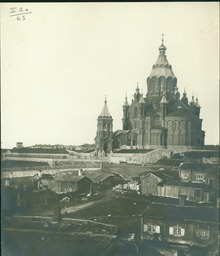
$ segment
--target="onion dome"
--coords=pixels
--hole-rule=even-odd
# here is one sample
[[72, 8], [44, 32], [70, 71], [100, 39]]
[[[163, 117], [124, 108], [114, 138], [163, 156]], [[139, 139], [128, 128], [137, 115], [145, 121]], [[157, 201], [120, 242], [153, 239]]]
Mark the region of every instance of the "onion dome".
[[100, 118], [112, 118], [112, 116], [111, 116], [107, 106], [107, 102], [106, 97], [104, 103], [105, 103], [101, 112], [99, 116], [97, 117]]
[[162, 43], [160, 47], [159, 46], [159, 50], [160, 54], [165, 54], [166, 49], [167, 49], [165, 45], [164, 46], [163, 41], [162, 39]]
[[136, 91], [134, 95], [134, 100], [137, 102], [139, 102], [141, 94], [140, 93], [139, 84], [137, 81], [137, 86]]
[[127, 98], [127, 96], [126, 94], [124, 105], [123, 103], [123, 107], [128, 107], [129, 105]]
[[191, 99], [190, 104], [194, 105], [195, 103], [194, 96], [192, 96], [192, 101]]
[[159, 48], [159, 55], [157, 60], [155, 64], [152, 69], [151, 73], [149, 77], [160, 77], [162, 76], [167, 78], [168, 77], [175, 77], [175, 76], [172, 70], [172, 66], [169, 63], [165, 54], [167, 49], [165, 45], [163, 43], [164, 40], [162, 38], [162, 43], [160, 47]]
[[195, 104], [197, 108], [200, 108], [200, 105], [198, 101], [198, 98], [196, 98], [196, 103]]
[[187, 95], [184, 89], [183, 98], [182, 96], [181, 101], [186, 105], [188, 105], [188, 100]]

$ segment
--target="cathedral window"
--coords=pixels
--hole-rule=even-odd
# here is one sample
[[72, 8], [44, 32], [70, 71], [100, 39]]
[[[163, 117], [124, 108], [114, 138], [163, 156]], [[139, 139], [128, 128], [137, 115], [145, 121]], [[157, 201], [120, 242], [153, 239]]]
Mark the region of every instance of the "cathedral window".
[[107, 124], [103, 124], [103, 130], [107, 130]]
[[136, 107], [134, 109], [134, 117], [137, 117], [138, 113], [138, 111]]

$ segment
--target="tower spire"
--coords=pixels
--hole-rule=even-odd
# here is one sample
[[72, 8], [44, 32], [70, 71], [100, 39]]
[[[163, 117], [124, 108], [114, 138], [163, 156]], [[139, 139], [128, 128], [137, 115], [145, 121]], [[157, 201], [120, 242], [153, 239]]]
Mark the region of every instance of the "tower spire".
[[105, 98], [104, 105], [102, 111], [98, 117], [99, 118], [112, 118], [112, 117], [109, 112], [107, 105], [107, 98], [105, 94]]
[[125, 101], [123, 105], [123, 107], [125, 107], [129, 106], [129, 104], [127, 98], [127, 92], [125, 96]]

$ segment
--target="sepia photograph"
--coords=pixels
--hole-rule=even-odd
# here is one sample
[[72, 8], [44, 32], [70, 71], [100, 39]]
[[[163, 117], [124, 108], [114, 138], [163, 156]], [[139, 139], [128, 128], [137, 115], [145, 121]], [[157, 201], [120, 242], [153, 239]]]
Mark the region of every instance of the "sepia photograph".
[[219, 45], [219, 2], [136, 2], [38, 3], [1, 3], [1, 196], [1, 255], [6, 256], [194, 256], [218, 256], [220, 239], [219, 222], [220, 196], [219, 191]]

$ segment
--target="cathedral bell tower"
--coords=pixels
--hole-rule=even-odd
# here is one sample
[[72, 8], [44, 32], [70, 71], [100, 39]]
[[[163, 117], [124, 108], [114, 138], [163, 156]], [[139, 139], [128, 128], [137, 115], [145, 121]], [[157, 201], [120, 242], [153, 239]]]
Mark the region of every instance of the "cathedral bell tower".
[[123, 119], [122, 117], [123, 130], [127, 130], [131, 129], [131, 125], [129, 119], [129, 113], [128, 111], [130, 106], [127, 99], [127, 95], [126, 94], [125, 101], [122, 107], [123, 107]]
[[96, 148], [96, 154], [101, 157], [106, 155], [106, 153], [110, 153], [112, 152], [113, 132], [113, 121], [112, 117], [109, 112], [107, 105], [107, 101], [105, 97], [105, 99], [103, 109], [98, 117], [97, 122], [97, 131], [95, 140]]

